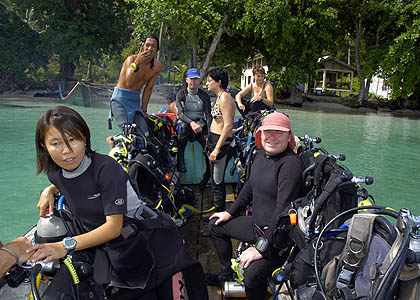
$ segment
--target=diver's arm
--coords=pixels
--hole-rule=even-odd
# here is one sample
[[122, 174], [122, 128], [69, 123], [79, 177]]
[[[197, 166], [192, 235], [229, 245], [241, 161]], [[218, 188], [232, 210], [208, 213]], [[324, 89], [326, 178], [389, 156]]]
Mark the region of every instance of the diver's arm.
[[[106, 216], [106, 222], [92, 231], [73, 237], [77, 242], [76, 251], [98, 246], [116, 238], [120, 235], [123, 223], [123, 214], [112, 215]], [[60, 241], [55, 243], [36, 244], [27, 250], [28, 252], [36, 250], [35, 254], [32, 256], [31, 261], [35, 262], [43, 259], [45, 263], [67, 256], [67, 251], [64, 247], [63, 243]]]
[[5, 251], [0, 251], [0, 278], [2, 278], [5, 273], [16, 263], [16, 260], [14, 256], [13, 256], [9, 253]]
[[54, 198], [54, 194], [58, 192], [59, 190], [55, 187], [56, 186], [52, 184], [48, 186], [41, 192], [39, 201], [37, 206], [40, 211], [40, 217], [46, 218], [50, 217], [48, 216], [53, 213]]
[[268, 106], [272, 106], [274, 103], [274, 94], [272, 85], [268, 82], [267, 82], [265, 86], [265, 90], [266, 98], [262, 99], [262, 102]]
[[28, 254], [26, 251], [31, 245], [31, 242], [27, 239], [23, 237], [20, 237], [4, 245], [0, 243], [0, 247], [8, 250], [0, 250], [0, 278], [2, 278], [5, 273], [14, 265], [18, 263], [22, 263], [26, 261], [33, 253], [29, 252]]
[[162, 68], [162, 66], [160, 62], [156, 60], [155, 59], [155, 63], [158, 64], [156, 72], [153, 76], [147, 83], [144, 89], [142, 99], [141, 104], [143, 111], [147, 113], [147, 111], [148, 103], [149, 103], [153, 88], [155, 82]]
[[249, 93], [251, 89], [251, 84], [249, 84], [235, 96], [235, 100], [239, 108], [239, 109], [244, 110], [245, 108], [244, 104], [242, 102], [242, 97]]

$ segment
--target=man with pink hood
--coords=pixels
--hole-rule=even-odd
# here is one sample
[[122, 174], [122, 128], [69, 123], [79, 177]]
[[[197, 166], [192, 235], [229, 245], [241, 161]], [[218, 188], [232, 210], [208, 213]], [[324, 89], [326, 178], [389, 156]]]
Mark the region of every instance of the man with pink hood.
[[[210, 218], [210, 231], [221, 265], [221, 274], [207, 274], [207, 283], [216, 285], [232, 279], [232, 271], [231, 267], [232, 249], [231, 238], [257, 244], [249, 248], [241, 254], [240, 258], [244, 271], [244, 280], [247, 299], [266, 299], [267, 285], [267, 279], [273, 270], [281, 266], [284, 262], [288, 254], [273, 246], [273, 234], [278, 224], [281, 215], [287, 215], [291, 202], [302, 196], [303, 187], [302, 174], [303, 168], [301, 160], [293, 151], [295, 141], [288, 116], [281, 113], [275, 112], [265, 117], [255, 136], [255, 143], [260, 150], [256, 155], [250, 171], [250, 175], [234, 204], [228, 211], [214, 213]], [[252, 202], [252, 216], [242, 216], [238, 214], [247, 208]], [[284, 239], [283, 249], [288, 246], [288, 241]], [[257, 226], [263, 231], [256, 230]]]

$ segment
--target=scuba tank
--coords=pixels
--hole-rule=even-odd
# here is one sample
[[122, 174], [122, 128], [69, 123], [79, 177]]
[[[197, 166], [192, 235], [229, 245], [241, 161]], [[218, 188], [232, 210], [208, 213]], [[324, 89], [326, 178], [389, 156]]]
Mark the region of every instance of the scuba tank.
[[50, 218], [40, 218], [37, 224], [37, 229], [34, 234], [35, 239], [35, 243], [46, 243], [57, 242], [63, 240], [67, 235], [67, 230], [64, 224], [62, 219], [54, 215], [51, 215]]
[[243, 282], [231, 281], [225, 281], [224, 283], [223, 290], [223, 294], [225, 298], [246, 298], [245, 287], [244, 283]]
[[[420, 253], [420, 236], [417, 234], [410, 233], [410, 238], [409, 249], [413, 251], [413, 252]], [[420, 264], [419, 262], [418, 267], [420, 270]]]
[[[41, 299], [40, 294], [42, 295], [47, 288], [47, 284], [42, 281], [40, 273], [50, 276], [55, 276], [59, 268], [58, 261], [54, 261], [47, 264], [42, 261], [34, 263], [26, 263], [13, 267], [5, 276], [8, 287], [5, 286], [1, 288], [0, 295], [0, 299], [27, 299], [29, 295], [29, 299]], [[63, 222], [62, 219], [52, 214], [49, 218], [39, 218], [36, 226], [36, 230], [30, 230], [26, 235], [34, 241], [34, 243], [47, 243], [60, 241], [67, 236], [67, 231]]]

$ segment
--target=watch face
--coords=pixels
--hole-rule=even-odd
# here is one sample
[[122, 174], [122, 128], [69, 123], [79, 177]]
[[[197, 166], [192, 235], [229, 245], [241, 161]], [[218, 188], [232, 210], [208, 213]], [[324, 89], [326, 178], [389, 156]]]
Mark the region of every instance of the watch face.
[[65, 248], [69, 250], [71, 250], [75, 249], [77, 243], [76, 240], [71, 237], [67, 237], [63, 239], [63, 243]]

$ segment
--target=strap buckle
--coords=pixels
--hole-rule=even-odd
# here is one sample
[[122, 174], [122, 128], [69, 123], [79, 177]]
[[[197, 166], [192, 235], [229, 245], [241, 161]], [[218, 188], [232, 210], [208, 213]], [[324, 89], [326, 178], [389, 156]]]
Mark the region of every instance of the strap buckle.
[[337, 288], [340, 289], [345, 288], [343, 287], [348, 287], [351, 281], [354, 274], [354, 271], [350, 270], [347, 269], [343, 266], [337, 278], [336, 285]]

